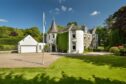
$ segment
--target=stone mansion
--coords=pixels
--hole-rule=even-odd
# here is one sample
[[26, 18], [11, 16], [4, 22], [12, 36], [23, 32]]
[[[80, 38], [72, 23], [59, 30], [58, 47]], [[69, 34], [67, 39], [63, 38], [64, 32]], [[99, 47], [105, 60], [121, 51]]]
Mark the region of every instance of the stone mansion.
[[[89, 32], [87, 27], [83, 26], [79, 27], [79, 26], [72, 25], [68, 26], [65, 28], [61, 30], [58, 30], [58, 28], [55, 22], [55, 20], [53, 20], [51, 26], [51, 27], [48, 32], [46, 36], [46, 42], [49, 46], [49, 51], [53, 52], [57, 52], [58, 51], [57, 42], [57, 37], [58, 33], [63, 33], [68, 32], [68, 42], [67, 42], [68, 44], [67, 53], [83, 53], [86, 48], [88, 48], [93, 49], [97, 47], [98, 39], [98, 35], [95, 33], [96, 29], [93, 29], [93, 30]], [[63, 41], [62, 44], [64, 44]]]

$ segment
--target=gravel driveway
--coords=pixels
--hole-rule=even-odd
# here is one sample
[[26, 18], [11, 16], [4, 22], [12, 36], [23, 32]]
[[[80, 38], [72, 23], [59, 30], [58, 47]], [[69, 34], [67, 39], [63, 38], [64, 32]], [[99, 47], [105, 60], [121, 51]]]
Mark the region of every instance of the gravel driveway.
[[61, 56], [54, 55], [56, 54], [48, 53], [44, 53], [44, 64], [42, 64], [42, 58], [43, 54], [41, 53], [36, 53], [22, 54], [12, 54], [8, 53], [10, 54], [0, 54], [0, 68], [16, 68], [31, 67], [46, 67], [50, 65], [52, 63], [57, 59]]

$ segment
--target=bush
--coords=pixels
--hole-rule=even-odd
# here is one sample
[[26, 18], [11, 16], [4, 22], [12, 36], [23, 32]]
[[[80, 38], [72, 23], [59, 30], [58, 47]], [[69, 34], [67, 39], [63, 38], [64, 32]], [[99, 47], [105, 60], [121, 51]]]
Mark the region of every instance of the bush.
[[103, 46], [98, 46], [100, 47], [96, 47], [98, 48], [93, 50], [95, 51], [104, 51], [104, 47]]
[[3, 45], [17, 45], [18, 43], [23, 37], [11, 37], [9, 38], [0, 38], [0, 44]]
[[93, 50], [89, 48], [84, 48], [84, 53], [88, 52], [92, 52]]
[[126, 44], [122, 45], [126, 48]]
[[106, 46], [104, 50], [106, 51], [110, 51], [108, 50], [112, 47], [110, 46]]
[[12, 50], [16, 50], [16, 46], [14, 45], [0, 45], [0, 49], [1, 51]]
[[111, 52], [117, 55], [121, 54], [120, 53], [120, 49], [117, 47], [112, 47], [108, 50]]
[[122, 56], [126, 56], [126, 48], [121, 48], [120, 51], [120, 55]]
[[47, 52], [49, 52], [49, 45], [47, 43], [44, 47], [44, 51]]

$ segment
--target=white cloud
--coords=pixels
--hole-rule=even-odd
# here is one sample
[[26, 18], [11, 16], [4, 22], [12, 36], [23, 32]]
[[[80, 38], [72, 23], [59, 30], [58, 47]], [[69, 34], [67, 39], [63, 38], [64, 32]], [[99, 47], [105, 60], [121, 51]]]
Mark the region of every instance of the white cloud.
[[61, 6], [61, 10], [65, 12], [67, 9], [67, 7], [63, 5]]
[[4, 19], [0, 19], [0, 22], [8, 22], [8, 20]]
[[72, 11], [74, 9], [70, 7], [69, 9], [68, 7], [68, 11]]
[[59, 2], [60, 4], [66, 1], [64, 0], [59, 0]]
[[59, 8], [55, 8], [56, 11], [60, 11], [60, 9]]
[[99, 14], [101, 13], [98, 11], [94, 11], [89, 15], [94, 16], [95, 16]]
[[49, 13], [58, 14], [62, 13], [63, 12], [69, 12], [73, 11], [73, 8], [72, 7], [68, 7], [64, 5], [59, 6], [61, 7], [56, 7], [55, 9], [51, 10], [49, 10]]

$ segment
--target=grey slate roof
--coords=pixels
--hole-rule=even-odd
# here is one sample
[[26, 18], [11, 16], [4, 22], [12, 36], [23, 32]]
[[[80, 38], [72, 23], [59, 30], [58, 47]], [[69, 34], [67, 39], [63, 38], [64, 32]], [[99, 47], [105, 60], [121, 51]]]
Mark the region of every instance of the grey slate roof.
[[51, 26], [50, 31], [49, 29], [49, 33], [57, 33], [58, 32], [56, 22], [55, 24], [55, 20], [53, 20]]
[[[53, 20], [51, 26], [51, 27], [48, 32], [49, 33], [57, 33], [68, 32], [70, 30], [68, 29], [73, 30], [71, 31], [79, 30], [83, 30], [83, 28], [81, 26], [71, 25], [65, 27], [64, 29], [58, 30], [57, 26], [55, 22], [55, 20]], [[71, 28], [72, 29], [70, 29], [70, 28]]]
[[[65, 28], [64, 29], [57, 32], [68, 32], [69, 31], [69, 28], [70, 30], [75, 31], [75, 30], [82, 30], [81, 27], [78, 26], [75, 26], [75, 25], [70, 25]], [[71, 28], [71, 29], [70, 28]]]

